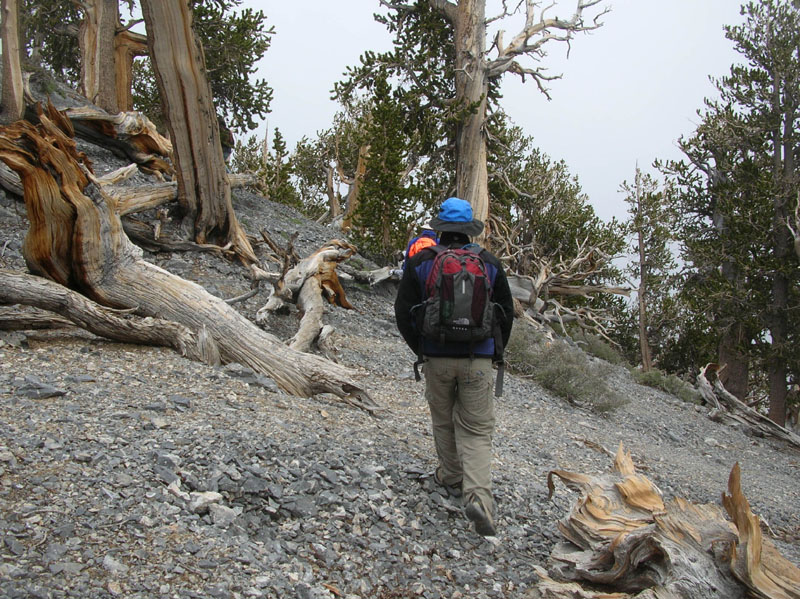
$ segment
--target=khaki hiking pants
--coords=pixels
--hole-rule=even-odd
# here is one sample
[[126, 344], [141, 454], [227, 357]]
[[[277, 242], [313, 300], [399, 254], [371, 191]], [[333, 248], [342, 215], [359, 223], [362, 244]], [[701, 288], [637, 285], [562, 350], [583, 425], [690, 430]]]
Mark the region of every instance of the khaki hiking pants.
[[426, 398], [430, 408], [435, 445], [441, 469], [440, 478], [443, 483], [453, 485], [461, 481], [465, 503], [478, 499], [487, 513], [494, 517], [495, 506], [492, 491], [491, 467], [492, 455], [492, 440], [495, 426], [494, 401], [492, 393], [493, 372], [491, 360], [487, 358], [446, 358], [427, 357], [423, 368], [426, 382]]

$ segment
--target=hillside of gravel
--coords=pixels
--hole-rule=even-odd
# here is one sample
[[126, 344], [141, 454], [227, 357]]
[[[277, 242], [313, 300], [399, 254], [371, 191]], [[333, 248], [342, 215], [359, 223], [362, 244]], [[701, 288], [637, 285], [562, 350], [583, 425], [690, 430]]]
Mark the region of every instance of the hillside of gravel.
[[[575, 497], [561, 486], [549, 501], [545, 475], [554, 468], [587, 473], [607, 472], [620, 442], [631, 452], [637, 468], [656, 483], [667, 498], [679, 496], [694, 502], [719, 504], [732, 466], [741, 464], [744, 493], [765, 523], [765, 531], [789, 560], [800, 564], [800, 452], [742, 427], [725, 426], [708, 419], [708, 409], [636, 384], [624, 366], [609, 367], [609, 384], [627, 400], [614, 410], [600, 414], [566, 403], [525, 378], [506, 373], [505, 392], [497, 402], [494, 475], [498, 507], [498, 537], [481, 538], [472, 531], [457, 498], [449, 497], [431, 481], [435, 458], [422, 384], [413, 381], [412, 360], [393, 323], [394, 282], [369, 287], [346, 280], [345, 291], [355, 310], [327, 307], [323, 320], [335, 328], [330, 358], [356, 371], [359, 381], [385, 410], [375, 418], [331, 396], [294, 397], [281, 392], [272, 380], [233, 363], [215, 369], [185, 359], [170, 350], [109, 342], [78, 329], [0, 332], [0, 597], [248, 598], [523, 598], [536, 581], [533, 565], [543, 565], [558, 538], [557, 521], [566, 515]], [[234, 192], [237, 214], [250, 234], [264, 229], [281, 244], [297, 231], [296, 249], [302, 257], [341, 234], [245, 190]], [[243, 269], [210, 253], [145, 253], [145, 258], [228, 299], [245, 293], [251, 287]], [[0, 268], [25, 270], [20, 247], [27, 225], [23, 204], [11, 197], [0, 198]], [[299, 316], [294, 312], [272, 316], [267, 326], [283, 340], [292, 336]], [[267, 298], [266, 288], [236, 308], [251, 319]], [[92, 157], [99, 174], [122, 164], [95, 148]]]

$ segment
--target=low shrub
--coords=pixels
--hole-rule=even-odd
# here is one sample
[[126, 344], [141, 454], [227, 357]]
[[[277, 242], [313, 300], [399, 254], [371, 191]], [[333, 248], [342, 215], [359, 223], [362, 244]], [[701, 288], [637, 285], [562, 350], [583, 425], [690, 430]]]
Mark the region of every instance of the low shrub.
[[615, 365], [626, 364], [627, 362], [624, 356], [610, 343], [598, 336], [588, 334], [582, 337], [581, 341], [584, 346], [586, 353]]
[[531, 327], [519, 326], [513, 330], [506, 353], [507, 361], [510, 370], [518, 374], [531, 378], [553, 394], [573, 404], [583, 406], [599, 413], [608, 412], [626, 403], [626, 399], [610, 388], [606, 381], [610, 373], [611, 366], [604, 362], [590, 360], [582, 350], [561, 340], [550, 341], [541, 333]]
[[631, 370], [634, 379], [637, 383], [664, 391], [680, 399], [685, 402], [696, 403], [702, 403], [702, 399], [698, 391], [689, 384], [674, 375], [664, 373], [657, 369], [652, 369], [646, 372], [636, 369]]

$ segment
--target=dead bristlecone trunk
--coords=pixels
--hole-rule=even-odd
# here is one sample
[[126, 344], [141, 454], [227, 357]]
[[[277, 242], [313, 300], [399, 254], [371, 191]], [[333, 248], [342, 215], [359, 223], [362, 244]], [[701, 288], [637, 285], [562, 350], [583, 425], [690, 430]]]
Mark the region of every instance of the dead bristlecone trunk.
[[21, 118], [24, 111], [24, 102], [23, 79], [21, 67], [21, 53], [19, 29], [19, 5], [18, 0], [0, 0], [0, 40], [2, 44], [2, 55], [0, 59], [2, 63], [2, 94], [0, 98], [0, 122], [9, 123]]
[[354, 372], [314, 355], [292, 350], [242, 316], [223, 300], [208, 293], [200, 286], [169, 273], [143, 260], [141, 250], [130, 242], [124, 233], [113, 201], [82, 165], [71, 134], [71, 122], [60, 112], [53, 110], [47, 115], [41, 113], [37, 127], [23, 120], [0, 130], [0, 159], [20, 175], [30, 227], [22, 250], [30, 271], [78, 291], [104, 306], [131, 309], [135, 314], [175, 321], [196, 332], [205, 329], [216, 344], [223, 362], [238, 362], [270, 376], [286, 392], [300, 396], [331, 393], [370, 411], [377, 408], [368, 394], [353, 378]]
[[[611, 475], [595, 476], [554, 470], [547, 475], [551, 496], [555, 489], [554, 480], [559, 479], [581, 496], [558, 526], [566, 541], [556, 546], [551, 555], [550, 573], [539, 570], [541, 580], [537, 596], [553, 599], [615, 597], [621, 599], [628, 597], [656, 599], [736, 599], [750, 597], [777, 599], [800, 599], [800, 569], [786, 560], [761, 533], [759, 518], [753, 514], [741, 490], [741, 473], [737, 463], [730, 473], [727, 494], [723, 494], [724, 510], [715, 505], [696, 505], [678, 497], [666, 503], [653, 483], [635, 471], [631, 457], [620, 445]], [[589, 590], [603, 588], [603, 593]]]
[[148, 47], [162, 102], [162, 107], [173, 146], [173, 160], [178, 180], [178, 199], [184, 213], [182, 229], [187, 239], [192, 239], [200, 244], [211, 243], [223, 246], [229, 244], [245, 263], [254, 263], [258, 261], [233, 209], [230, 185], [225, 169], [217, 117], [207, 76], [203, 49], [192, 30], [192, 11], [189, 3], [142, 0], [141, 7], [147, 30]]

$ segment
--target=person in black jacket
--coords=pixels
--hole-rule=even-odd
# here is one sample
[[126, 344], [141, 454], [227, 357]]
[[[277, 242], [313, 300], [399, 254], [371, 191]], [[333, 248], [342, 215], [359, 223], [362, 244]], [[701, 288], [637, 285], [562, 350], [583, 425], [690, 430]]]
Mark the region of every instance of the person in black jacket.
[[[425, 283], [437, 253], [427, 247], [410, 258], [403, 274], [395, 303], [395, 315], [398, 329], [411, 350], [424, 356], [425, 394], [430, 408], [434, 440], [439, 463], [434, 473], [434, 481], [456, 495], [460, 486], [466, 515], [473, 523], [478, 533], [487, 537], [495, 534], [495, 504], [492, 492], [491, 461], [495, 420], [492, 390], [493, 374], [492, 361], [502, 361], [502, 348], [497, 347], [493, 337], [474, 344], [448, 343], [422, 338], [411, 310], [426, 300]], [[480, 236], [484, 226], [480, 220], [474, 219], [470, 204], [458, 198], [449, 198], [441, 205], [439, 216], [431, 220], [431, 226], [439, 235], [439, 244], [451, 247], [462, 247], [470, 244], [470, 237]], [[500, 334], [504, 348], [509, 338], [513, 321], [513, 300], [506, 275], [498, 259], [486, 250], [480, 250], [492, 287], [492, 301], [500, 307]]]

